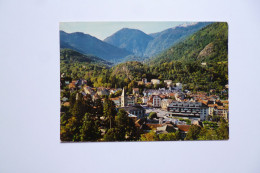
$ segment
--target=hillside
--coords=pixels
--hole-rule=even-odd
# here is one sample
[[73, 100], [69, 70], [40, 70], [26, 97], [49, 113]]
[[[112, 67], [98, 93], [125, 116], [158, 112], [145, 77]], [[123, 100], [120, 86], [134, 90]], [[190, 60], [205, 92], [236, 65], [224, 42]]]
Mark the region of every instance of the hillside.
[[139, 56], [143, 56], [143, 54], [145, 51], [148, 44], [153, 38], [150, 36], [139, 30], [135, 29], [123, 28], [112, 35], [106, 38], [104, 41], [108, 43], [117, 47], [122, 48], [134, 53], [135, 55]]
[[117, 78], [133, 80], [141, 80], [142, 75], [146, 73], [145, 68], [143, 63], [135, 61], [129, 61], [131, 62], [127, 62], [119, 64], [115, 66], [111, 69], [112, 71], [111, 75], [114, 76], [118, 77]]
[[75, 50], [83, 54], [91, 54], [99, 57], [107, 61], [113, 62], [117, 62], [118, 60], [122, 59], [126, 56], [131, 54], [133, 54], [124, 49], [118, 48], [114, 46], [104, 42], [90, 35], [78, 32], [72, 33], [70, 34], [63, 31], [60, 31], [60, 48], [67, 48]]
[[219, 22], [208, 25], [187, 38], [183, 41], [180, 42], [169, 49], [158, 56], [149, 60], [150, 64], [160, 64], [166, 62], [170, 62], [176, 60], [196, 61], [197, 60], [208, 62], [212, 62], [227, 61], [228, 45], [228, 27], [227, 23], [222, 22]]
[[60, 52], [60, 60], [64, 62], [65, 63], [83, 62], [90, 63], [98, 63], [108, 65], [109, 65], [113, 64], [102, 59], [92, 55], [84, 55], [76, 51], [69, 49], [62, 49]]
[[188, 36], [199, 30], [204, 27], [211, 23], [208, 22], [201, 22], [197, 23], [193, 23], [195, 24], [177, 26], [173, 28], [170, 28], [160, 32], [151, 34], [149, 35], [155, 38], [149, 42], [146, 49], [144, 53], [144, 56], [146, 56], [150, 57], [158, 54], [172, 46], [180, 41], [184, 39]]

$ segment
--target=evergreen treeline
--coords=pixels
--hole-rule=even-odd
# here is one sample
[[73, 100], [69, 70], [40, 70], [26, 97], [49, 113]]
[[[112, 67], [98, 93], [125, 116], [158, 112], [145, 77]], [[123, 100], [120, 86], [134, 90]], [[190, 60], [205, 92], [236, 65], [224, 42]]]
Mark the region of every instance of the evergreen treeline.
[[[93, 102], [90, 95], [86, 95], [84, 98], [80, 93], [73, 92], [69, 97], [70, 107], [64, 106], [61, 107], [60, 130], [60, 135], [61, 141], [122, 141], [126, 141], [139, 140], [140, 135], [134, 123], [133, 119], [129, 118], [126, 112], [121, 109], [117, 112], [114, 102], [108, 99], [104, 99], [104, 103], [102, 103], [101, 99], [98, 99]], [[103, 137], [101, 131], [101, 130], [103, 130]]]

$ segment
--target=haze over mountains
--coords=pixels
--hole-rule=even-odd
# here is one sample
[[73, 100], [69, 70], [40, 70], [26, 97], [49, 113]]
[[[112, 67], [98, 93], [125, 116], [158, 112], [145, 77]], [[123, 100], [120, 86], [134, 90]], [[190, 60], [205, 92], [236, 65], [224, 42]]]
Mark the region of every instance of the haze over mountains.
[[126, 50], [119, 48], [107, 43], [100, 40], [88, 34], [86, 34], [79, 32], [72, 33], [70, 34], [63, 31], [60, 31], [60, 48], [62, 49], [67, 48], [72, 49], [79, 52], [83, 54], [89, 54], [97, 56], [107, 61], [113, 62], [117, 62], [117, 61], [122, 59], [128, 55], [133, 54], [131, 53]]
[[127, 61], [132, 60], [143, 61], [143, 60], [159, 54], [204, 27], [210, 24], [209, 22], [200, 22], [198, 23], [194, 23], [190, 25], [184, 26], [179, 26], [172, 28], [167, 29], [163, 31], [157, 33], [147, 34], [142, 31], [136, 29], [124, 28], [120, 30], [108, 37], [103, 41], [96, 38], [90, 35], [79, 32], [72, 33], [70, 34], [60, 30], [60, 49], [68, 48], [79, 52], [83, 54], [89, 54], [94, 55], [103, 59], [107, 61], [115, 63]]

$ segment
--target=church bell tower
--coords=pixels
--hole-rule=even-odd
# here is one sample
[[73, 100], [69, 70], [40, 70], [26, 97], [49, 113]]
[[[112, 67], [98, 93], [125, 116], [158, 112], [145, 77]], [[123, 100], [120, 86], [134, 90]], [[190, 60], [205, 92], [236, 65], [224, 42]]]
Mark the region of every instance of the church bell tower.
[[124, 88], [123, 89], [121, 97], [121, 107], [125, 107], [127, 104], [127, 96], [126, 96]]

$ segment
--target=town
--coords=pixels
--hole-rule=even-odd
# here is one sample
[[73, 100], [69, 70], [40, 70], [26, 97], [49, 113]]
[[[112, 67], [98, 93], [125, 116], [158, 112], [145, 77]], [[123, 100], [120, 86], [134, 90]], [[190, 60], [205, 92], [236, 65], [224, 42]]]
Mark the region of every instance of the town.
[[[208, 93], [204, 92], [196, 92], [194, 93], [183, 88], [183, 83], [173, 83], [172, 80], [163, 80], [164, 85], [165, 87], [157, 89], [145, 86], [156, 86], [162, 82], [158, 79], [151, 79], [150, 83], [145, 77], [141, 81], [137, 81], [137, 85], [142, 87], [137, 87], [132, 89], [132, 93], [126, 92], [125, 88], [119, 88], [91, 87], [87, 85], [87, 81], [83, 79], [70, 81], [63, 78], [61, 78], [61, 107], [70, 107], [70, 96], [63, 93], [76, 93], [76, 101], [80, 95], [83, 99], [91, 96], [92, 101], [94, 102], [99, 99], [104, 104], [105, 99], [113, 101], [116, 111], [124, 110], [127, 114], [128, 118], [133, 120], [135, 128], [137, 128], [139, 134], [145, 138], [145, 134], [152, 133], [156, 135], [165, 134], [169, 134], [177, 131], [179, 136], [178, 140], [184, 140], [193, 125], [200, 127], [215, 128], [219, 125], [215, 122], [221, 119], [228, 123], [229, 116], [229, 112], [228, 110], [229, 104], [228, 100], [221, 100], [219, 95], [212, 88]], [[107, 133], [106, 129], [100, 126], [98, 131], [101, 133], [101, 138]], [[221, 94], [228, 95], [228, 84], [227, 84]], [[99, 120], [105, 120], [105, 116], [101, 116]], [[61, 111], [61, 116], [65, 112]]]

